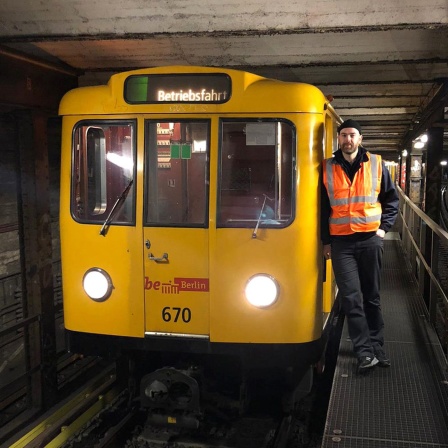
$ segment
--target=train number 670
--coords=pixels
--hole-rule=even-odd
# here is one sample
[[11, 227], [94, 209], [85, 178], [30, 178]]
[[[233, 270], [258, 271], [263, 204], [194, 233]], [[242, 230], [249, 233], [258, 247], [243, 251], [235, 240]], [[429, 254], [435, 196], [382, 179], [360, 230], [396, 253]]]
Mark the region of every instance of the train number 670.
[[189, 308], [169, 307], [164, 307], [162, 311], [162, 317], [165, 322], [170, 322], [173, 318], [174, 322], [178, 322], [178, 321], [180, 317], [182, 321], [186, 323], [190, 322], [191, 318], [191, 311]]

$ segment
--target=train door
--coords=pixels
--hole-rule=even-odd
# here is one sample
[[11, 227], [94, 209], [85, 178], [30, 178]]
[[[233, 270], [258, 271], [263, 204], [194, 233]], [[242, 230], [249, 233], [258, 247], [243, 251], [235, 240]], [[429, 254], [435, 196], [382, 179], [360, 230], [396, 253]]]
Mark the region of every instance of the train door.
[[147, 120], [145, 124], [144, 226], [145, 312], [145, 335], [161, 335], [209, 337], [209, 249], [208, 238], [209, 148], [210, 122], [206, 120]]

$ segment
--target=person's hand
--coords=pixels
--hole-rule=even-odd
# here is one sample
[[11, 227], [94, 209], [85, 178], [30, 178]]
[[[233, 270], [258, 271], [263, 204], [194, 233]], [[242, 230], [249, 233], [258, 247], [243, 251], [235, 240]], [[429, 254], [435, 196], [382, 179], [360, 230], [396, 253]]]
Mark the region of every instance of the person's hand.
[[380, 237], [380, 238], [384, 238], [385, 237], [385, 233], [387, 233], [382, 229], [378, 229], [376, 233], [376, 235]]
[[326, 244], [328, 245], [323, 245], [323, 256], [325, 260], [331, 259], [331, 244]]

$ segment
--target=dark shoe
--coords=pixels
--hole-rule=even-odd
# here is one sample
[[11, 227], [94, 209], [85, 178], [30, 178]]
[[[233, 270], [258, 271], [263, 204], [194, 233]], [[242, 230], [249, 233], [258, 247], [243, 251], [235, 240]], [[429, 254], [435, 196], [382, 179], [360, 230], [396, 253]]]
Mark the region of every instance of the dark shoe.
[[360, 357], [358, 360], [358, 373], [366, 372], [367, 371], [375, 366], [379, 362], [377, 358], [375, 357], [367, 356], [363, 356], [365, 357]]
[[391, 363], [387, 356], [382, 348], [377, 348], [379, 349], [375, 349], [375, 356], [378, 360], [378, 366], [383, 367], [390, 367], [391, 365]]

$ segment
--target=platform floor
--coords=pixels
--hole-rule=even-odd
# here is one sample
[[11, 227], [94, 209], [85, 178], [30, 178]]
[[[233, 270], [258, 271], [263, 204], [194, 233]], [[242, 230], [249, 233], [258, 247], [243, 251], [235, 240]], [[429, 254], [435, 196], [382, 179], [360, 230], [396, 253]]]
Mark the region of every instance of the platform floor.
[[425, 317], [424, 306], [418, 287], [405, 260], [398, 234], [392, 232], [387, 235], [382, 275], [382, 306], [385, 323], [385, 349], [393, 365], [389, 368], [376, 367], [366, 374], [360, 375], [356, 372], [357, 363], [352, 351], [352, 347], [345, 322], [342, 336], [322, 444], [322, 448], [417, 448], [448, 447], [448, 373], [444, 357], [436, 336]]

